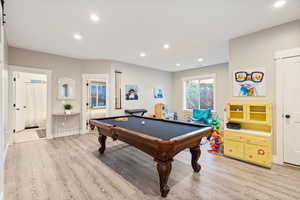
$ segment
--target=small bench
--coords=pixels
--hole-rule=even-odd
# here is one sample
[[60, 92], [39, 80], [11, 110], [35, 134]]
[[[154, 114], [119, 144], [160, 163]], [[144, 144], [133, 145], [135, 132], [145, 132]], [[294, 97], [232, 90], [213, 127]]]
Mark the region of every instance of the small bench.
[[127, 114], [133, 115], [138, 114], [140, 114], [142, 116], [148, 111], [145, 109], [126, 109], [125, 112]]

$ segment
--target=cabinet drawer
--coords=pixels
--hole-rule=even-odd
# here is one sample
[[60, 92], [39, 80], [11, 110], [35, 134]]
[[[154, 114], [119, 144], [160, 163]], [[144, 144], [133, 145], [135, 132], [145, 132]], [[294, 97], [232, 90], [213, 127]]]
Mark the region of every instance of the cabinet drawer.
[[239, 134], [232, 132], [225, 131], [224, 135], [224, 139], [227, 140], [231, 140], [239, 142], [243, 142], [245, 141], [245, 137]]
[[225, 155], [237, 158], [241, 158], [242, 160], [244, 153], [244, 144], [242, 143], [229, 140], [225, 140], [224, 143], [224, 153]]
[[252, 137], [246, 139], [246, 143], [249, 144], [263, 146], [269, 146], [270, 144], [270, 140], [262, 138], [250, 138]]
[[245, 147], [245, 160], [259, 164], [264, 165], [269, 165], [271, 164], [270, 155], [269, 149], [265, 147], [256, 145], [246, 144]]

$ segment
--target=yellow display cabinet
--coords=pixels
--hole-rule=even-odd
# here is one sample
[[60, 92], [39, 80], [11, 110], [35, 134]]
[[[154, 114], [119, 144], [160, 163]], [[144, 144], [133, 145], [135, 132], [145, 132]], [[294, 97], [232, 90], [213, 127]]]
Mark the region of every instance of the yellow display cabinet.
[[235, 122], [241, 124], [241, 129], [238, 130], [225, 128], [224, 135], [224, 154], [227, 156], [270, 168], [272, 165], [272, 104], [269, 102], [230, 102], [227, 106], [227, 122]]

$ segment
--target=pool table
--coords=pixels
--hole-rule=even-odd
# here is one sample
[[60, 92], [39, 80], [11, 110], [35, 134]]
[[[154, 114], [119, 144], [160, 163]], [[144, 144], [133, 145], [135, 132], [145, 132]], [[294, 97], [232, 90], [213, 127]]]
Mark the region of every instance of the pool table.
[[[103, 118], [90, 120], [90, 125], [97, 127], [99, 134], [98, 140], [101, 145], [99, 149], [100, 154], [104, 153], [106, 146], [106, 142], [107, 136], [111, 137], [114, 140], [119, 140], [131, 145], [153, 157], [157, 164], [157, 168], [160, 180], [160, 191], [162, 197], [166, 197], [169, 191], [168, 180], [171, 171], [173, 158], [175, 155], [187, 148], [190, 148], [191, 156], [192, 157], [191, 162], [192, 167], [195, 172], [200, 172], [201, 167], [198, 163], [199, 158], [201, 153], [200, 148], [200, 142], [203, 137], [210, 136], [212, 128], [209, 126], [184, 122], [159, 119], [139, 116], [134, 116], [123, 116]], [[122, 121], [119, 121], [120, 118], [126, 120]]]

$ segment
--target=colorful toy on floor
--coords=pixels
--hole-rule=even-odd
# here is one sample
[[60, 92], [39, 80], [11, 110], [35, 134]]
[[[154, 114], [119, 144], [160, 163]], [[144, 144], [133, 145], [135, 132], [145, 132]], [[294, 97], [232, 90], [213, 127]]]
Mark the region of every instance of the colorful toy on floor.
[[222, 137], [223, 133], [221, 129], [221, 122], [219, 118], [214, 118], [209, 119], [209, 124], [213, 126], [213, 131], [212, 135], [209, 140], [210, 141], [211, 149], [208, 150], [208, 152], [220, 152], [221, 150], [221, 146], [223, 142]]

